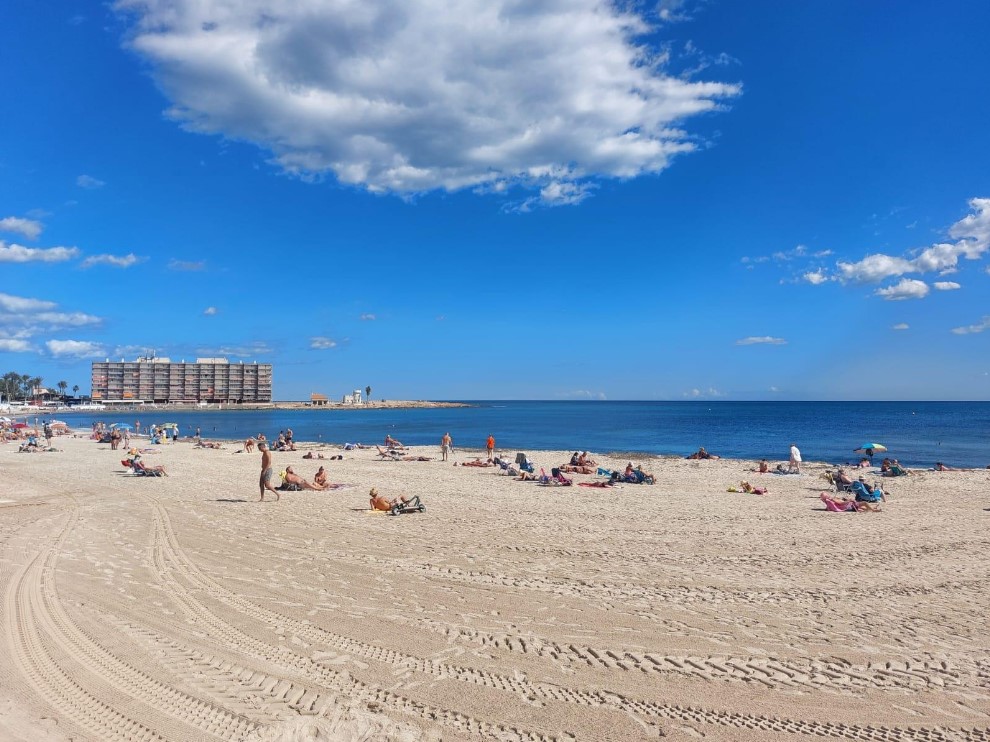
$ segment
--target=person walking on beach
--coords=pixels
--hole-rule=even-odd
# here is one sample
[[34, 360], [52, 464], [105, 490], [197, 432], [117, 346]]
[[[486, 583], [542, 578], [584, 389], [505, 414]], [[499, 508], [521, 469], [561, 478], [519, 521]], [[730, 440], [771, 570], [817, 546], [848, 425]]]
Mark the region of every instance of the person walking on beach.
[[280, 495], [274, 484], [274, 472], [272, 464], [272, 457], [266, 442], [260, 442], [257, 447], [262, 454], [261, 463], [261, 472], [259, 484], [260, 488], [260, 501], [264, 501], [264, 497], [266, 489], [275, 494], [276, 500], [280, 500]]
[[800, 451], [794, 442], [790, 447], [789, 470], [794, 472], [800, 474], [800, 465], [802, 460]]
[[492, 461], [494, 457], [495, 444], [495, 440], [492, 434], [490, 434], [487, 439], [487, 443], [486, 444], [487, 448], [488, 460]]
[[444, 435], [441, 440], [442, 461], [448, 461], [448, 457], [452, 450], [452, 439], [448, 431]]

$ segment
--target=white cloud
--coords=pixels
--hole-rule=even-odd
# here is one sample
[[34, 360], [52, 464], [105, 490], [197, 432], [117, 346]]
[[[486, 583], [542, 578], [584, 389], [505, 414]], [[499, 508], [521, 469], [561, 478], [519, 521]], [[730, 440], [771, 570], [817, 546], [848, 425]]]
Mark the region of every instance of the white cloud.
[[909, 325], [906, 323], [900, 323], [893, 325], [891, 329], [898, 331], [903, 331], [909, 329]]
[[802, 277], [805, 281], [814, 285], [819, 285], [829, 280], [823, 269], [817, 269], [817, 270], [804, 273]]
[[374, 321], [377, 319], [375, 314], [371, 313], [364, 313], [360, 315], [360, 321]]
[[936, 290], [945, 291], [953, 290], [957, 290], [961, 288], [960, 284], [956, 282], [946, 281], [940, 282], [934, 282], [933, 286]]
[[87, 341], [67, 340], [49, 340], [44, 344], [53, 357], [62, 357], [66, 356], [78, 358], [92, 358], [105, 357], [106, 353], [105, 349], [97, 343]]
[[28, 352], [34, 350], [30, 343], [23, 339], [11, 338], [0, 338], [0, 352]]
[[958, 327], [951, 330], [952, 333], [961, 335], [966, 334], [972, 334], [981, 333], [990, 328], [990, 316], [984, 316], [981, 322], [973, 325], [962, 327]]
[[735, 344], [740, 346], [761, 344], [778, 345], [786, 345], [787, 341], [782, 338], [767, 336], [750, 336], [736, 341]]
[[722, 392], [713, 387], [710, 387], [706, 390], [695, 388], [683, 393], [684, 397], [700, 399], [709, 398], [715, 398], [723, 396]]
[[0, 239], [0, 263], [53, 262], [63, 262], [76, 257], [80, 251], [75, 247], [31, 248], [12, 243], [8, 244]]
[[913, 299], [921, 299], [928, 295], [929, 291], [929, 287], [924, 281], [905, 278], [895, 285], [885, 288], [877, 289], [875, 295], [879, 296], [889, 301]]
[[245, 345], [223, 346], [208, 348], [201, 348], [197, 349], [197, 355], [201, 357], [224, 357], [251, 358], [259, 356], [269, 355], [274, 351], [264, 342], [258, 341]]
[[218, 309], [213, 306], [209, 306], [204, 310], [203, 314], [208, 316], [212, 316], [218, 314]]
[[955, 271], [961, 258], [976, 260], [982, 257], [990, 247], [990, 198], [973, 198], [969, 202], [972, 212], [949, 228], [949, 236], [958, 241], [954, 243], [938, 243], [917, 252], [911, 259], [880, 254], [870, 255], [856, 263], [838, 262], [843, 279], [859, 282], [876, 282], [910, 273], [922, 273], [937, 272], [944, 275]]
[[25, 340], [38, 333], [66, 327], [80, 327], [96, 325], [102, 322], [100, 318], [80, 312], [66, 312], [58, 311], [58, 306], [55, 302], [0, 293], [0, 332], [6, 336]]
[[0, 293], [0, 309], [6, 312], [21, 313], [49, 310], [55, 308], [57, 304], [50, 301], [15, 296], [3, 293]]
[[118, 256], [107, 254], [103, 254], [91, 256], [82, 261], [81, 268], [89, 268], [96, 265], [107, 265], [120, 268], [128, 268], [144, 260], [132, 253], [122, 256]]
[[76, 179], [76, 184], [80, 187], [90, 190], [102, 188], [106, 183], [88, 175], [83, 174], [78, 176]]
[[881, 254], [867, 255], [867, 257], [855, 263], [841, 262], [837, 264], [843, 279], [861, 282], [877, 282], [893, 276], [897, 276], [914, 271], [911, 261], [901, 258]]
[[596, 392], [588, 390], [576, 390], [572, 391], [558, 393], [556, 396], [561, 399], [599, 400], [603, 401], [608, 399], [604, 392]]
[[281, 168], [307, 178], [331, 173], [341, 182], [380, 192], [409, 194], [441, 189], [526, 187], [539, 193], [546, 204], [576, 203], [587, 196], [589, 183], [598, 178], [627, 178], [662, 172], [676, 155], [698, 149], [697, 138], [681, 127], [687, 118], [720, 109], [725, 100], [740, 93], [740, 85], [684, 80], [665, 71], [666, 56], [643, 41], [654, 30], [629, 6], [595, 0], [572, 0], [566, 3], [521, 3], [516, 0], [464, 0], [458, 4], [434, 0], [305, 2], [294, 0], [120, 0], [118, 7], [134, 11], [138, 19], [132, 47], [151, 61], [158, 79], [173, 103], [168, 114], [189, 130], [250, 141], [271, 150]]
[[774, 386], [769, 386], [768, 391], [772, 393], [777, 393], [780, 391], [778, 387]]
[[337, 346], [337, 341], [324, 337], [312, 337], [310, 343], [310, 348], [315, 349], [331, 349]]
[[43, 229], [43, 225], [38, 221], [19, 217], [7, 217], [0, 220], [0, 231], [18, 233], [29, 239], [36, 239], [41, 233]]

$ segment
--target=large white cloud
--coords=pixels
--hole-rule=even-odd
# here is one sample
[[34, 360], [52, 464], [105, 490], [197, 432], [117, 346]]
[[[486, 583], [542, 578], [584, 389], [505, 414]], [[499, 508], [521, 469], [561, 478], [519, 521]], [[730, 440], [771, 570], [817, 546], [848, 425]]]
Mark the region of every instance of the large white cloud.
[[58, 306], [55, 302], [46, 300], [0, 293], [0, 333], [21, 339], [25, 339], [42, 332], [67, 327], [84, 327], [98, 325], [102, 320], [98, 317], [81, 312], [71, 312], [59, 311]]
[[961, 258], [972, 260], [980, 259], [990, 248], [990, 198], [974, 198], [969, 201], [972, 212], [949, 228], [949, 236], [957, 240], [953, 243], [937, 243], [917, 252], [913, 257], [899, 257], [882, 254], [874, 254], [856, 262], [841, 262], [837, 263], [841, 279], [859, 282], [875, 282], [912, 273], [921, 274], [935, 272], [944, 274], [954, 272]]
[[379, 0], [120, 0], [117, 7], [137, 13], [133, 48], [152, 61], [157, 78], [174, 103], [169, 114], [190, 130], [250, 141], [272, 151], [281, 167], [307, 177], [332, 172], [339, 181], [379, 192], [409, 193], [477, 187], [497, 191], [519, 184], [534, 188], [547, 203], [577, 203], [587, 195], [588, 178], [625, 178], [662, 171], [676, 154], [696, 149], [694, 138], [679, 127], [686, 118], [717, 109], [723, 100], [740, 92], [739, 85], [685, 80], [664, 72], [665, 55], [638, 42], [649, 29], [641, 15], [608, 0], [461, 0]]

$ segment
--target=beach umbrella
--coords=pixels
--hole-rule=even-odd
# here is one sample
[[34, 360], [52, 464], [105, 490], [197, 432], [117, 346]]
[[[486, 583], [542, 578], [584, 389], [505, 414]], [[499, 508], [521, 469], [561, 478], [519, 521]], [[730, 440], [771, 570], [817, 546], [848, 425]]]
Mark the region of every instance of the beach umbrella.
[[878, 443], [865, 443], [853, 451], [862, 451], [871, 450], [876, 453], [880, 453], [885, 452], [888, 450], [886, 446]]
[[29, 427], [28, 426], [28, 424], [21, 422], [19, 423], [15, 423], [12, 427], [17, 429], [21, 429]]
[[132, 426], [130, 424], [122, 423], [114, 423], [109, 427], [114, 428], [131, 430]]

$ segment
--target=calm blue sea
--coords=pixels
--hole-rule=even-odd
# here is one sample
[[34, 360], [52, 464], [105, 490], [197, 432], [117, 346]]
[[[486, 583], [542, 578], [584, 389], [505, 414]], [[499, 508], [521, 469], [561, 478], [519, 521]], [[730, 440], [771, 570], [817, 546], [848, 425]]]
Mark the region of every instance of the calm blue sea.
[[289, 426], [300, 441], [381, 443], [387, 432], [408, 445], [437, 445], [444, 432], [450, 431], [456, 447], [483, 449], [489, 432], [495, 436], [499, 450], [518, 451], [541, 449], [685, 455], [704, 445], [710, 452], [733, 458], [786, 460], [791, 442], [798, 444], [805, 460], [823, 460], [835, 463], [857, 460], [853, 449], [867, 442], [883, 443], [903, 465], [930, 468], [937, 460], [953, 466], [984, 467], [990, 464], [990, 402], [676, 402], [476, 401], [463, 408], [421, 409], [353, 409], [254, 411], [143, 411], [122, 413], [58, 413], [72, 426], [87, 427], [94, 420], [150, 423], [177, 422], [188, 435], [199, 425], [204, 437], [233, 439], [264, 432], [270, 439]]

